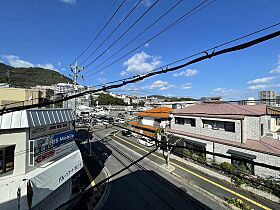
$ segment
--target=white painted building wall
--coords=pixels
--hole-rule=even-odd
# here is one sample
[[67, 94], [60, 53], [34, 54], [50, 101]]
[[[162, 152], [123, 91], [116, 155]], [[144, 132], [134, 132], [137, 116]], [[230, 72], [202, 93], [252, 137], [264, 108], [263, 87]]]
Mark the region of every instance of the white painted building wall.
[[143, 117], [143, 119], [141, 121], [142, 124], [145, 125], [153, 126], [154, 124], [154, 118], [150, 117]]

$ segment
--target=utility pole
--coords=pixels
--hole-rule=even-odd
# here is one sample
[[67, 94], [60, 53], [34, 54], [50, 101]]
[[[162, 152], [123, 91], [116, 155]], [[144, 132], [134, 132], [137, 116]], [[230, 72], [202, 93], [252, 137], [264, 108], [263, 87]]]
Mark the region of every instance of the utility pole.
[[[78, 66], [77, 60], [75, 61], [75, 65], [71, 65], [69, 66], [71, 71], [74, 74], [69, 76], [73, 76], [73, 83], [74, 91], [74, 95], [76, 94], [78, 90], [77, 85], [77, 81], [79, 77], [78, 75], [81, 71], [82, 69], [83, 71], [84, 67]], [[77, 101], [77, 98], [75, 98], [74, 101], [74, 112], [76, 116]], [[84, 76], [80, 77], [83, 78], [83, 77]]]

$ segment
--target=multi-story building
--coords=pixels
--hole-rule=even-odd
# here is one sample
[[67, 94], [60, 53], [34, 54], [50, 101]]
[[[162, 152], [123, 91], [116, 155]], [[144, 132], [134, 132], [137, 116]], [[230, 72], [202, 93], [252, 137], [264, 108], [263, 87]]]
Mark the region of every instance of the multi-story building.
[[153, 137], [155, 136], [155, 132], [161, 128], [165, 128], [170, 125], [169, 124], [170, 118], [170, 114], [173, 110], [173, 109], [166, 107], [159, 107], [161, 108], [156, 108], [141, 112], [136, 113], [137, 119], [138, 117], [137, 121], [133, 121], [129, 123], [134, 131], [137, 132], [141, 133], [147, 136]]
[[155, 107], [166, 107], [174, 109], [181, 109], [185, 107], [199, 103], [199, 101], [174, 101], [172, 102], [165, 102], [151, 103], [150, 106]]
[[72, 180], [77, 179], [77, 174], [83, 166], [82, 156], [74, 140], [74, 130], [73, 123], [75, 119], [72, 110], [62, 109], [32, 109], [8, 113], [0, 116], [0, 188], [3, 193], [0, 194], [0, 209], [10, 210], [19, 209], [54, 209], [71, 198], [77, 183]]
[[46, 98], [47, 98], [47, 91], [34, 89], [13, 88], [12, 88], [0, 88], [0, 109], [5, 107], [8, 108], [13, 107], [26, 105], [37, 104], [41, 102]]
[[[280, 165], [280, 142], [278, 133], [280, 128], [280, 112], [269, 108], [265, 105], [241, 105], [225, 103], [202, 103], [181, 109], [177, 109], [172, 112], [172, 117], [170, 129], [167, 129], [169, 133], [173, 134], [180, 139], [180, 144], [186, 146], [186, 148], [194, 148], [203, 151], [208, 151], [225, 155], [244, 158], [258, 162], [273, 165]], [[279, 176], [280, 172], [275, 171], [250, 164], [244, 164], [241, 162], [206, 154], [202, 152], [200, 155], [208, 159], [215, 159], [218, 163], [225, 162], [230, 162], [236, 165], [242, 165], [248, 169], [252, 174], [263, 176]]]
[[275, 91], [260, 91], [259, 94], [260, 103], [266, 104], [267, 105], [273, 107], [276, 105], [276, 95]]
[[55, 87], [54, 91], [55, 95], [59, 94], [63, 94], [72, 93], [74, 91], [74, 87], [73, 84], [65, 83], [59, 83], [55, 85]]

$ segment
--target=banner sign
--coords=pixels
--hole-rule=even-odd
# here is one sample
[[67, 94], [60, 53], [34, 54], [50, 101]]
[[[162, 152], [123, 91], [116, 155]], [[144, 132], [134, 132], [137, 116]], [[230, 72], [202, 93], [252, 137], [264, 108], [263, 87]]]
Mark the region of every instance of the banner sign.
[[75, 144], [74, 139], [75, 130], [70, 130], [65, 132], [50, 135], [42, 137], [37, 139], [31, 140], [29, 140], [34, 142], [31, 144], [33, 148], [30, 148], [30, 158], [34, 158], [35, 162], [33, 163], [37, 164], [43, 162], [43, 161], [52, 159], [69, 151], [73, 148]]

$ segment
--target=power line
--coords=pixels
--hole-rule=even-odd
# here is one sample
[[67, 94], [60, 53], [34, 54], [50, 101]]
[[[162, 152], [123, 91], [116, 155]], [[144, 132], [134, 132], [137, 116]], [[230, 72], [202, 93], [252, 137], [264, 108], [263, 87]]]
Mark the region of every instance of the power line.
[[[97, 73], [105, 69], [106, 69], [114, 64], [124, 58], [128, 55], [132, 53], [144, 45], [157, 37], [168, 30], [172, 28], [183, 21], [190, 17], [198, 12], [211, 4], [217, 0], [214, 0], [203, 6], [202, 5], [209, 0], [205, 0], [199, 4], [195, 7], [186, 13], [178, 19], [173, 22], [168, 26], [144, 42], [139, 45], [135, 48], [124, 55], [120, 57], [114, 61], [104, 67], [89, 75], [88, 77]], [[86, 66], [86, 67], [87, 68], [89, 65]], [[201, 6], [203, 7], [200, 7]]]
[[[186, 149], [186, 148], [194, 151], [201, 152], [215, 156], [221, 157], [227, 159], [237, 160], [263, 167], [268, 168], [274, 170], [280, 171], [280, 167], [278, 166], [271, 165], [263, 163], [257, 162], [240, 157], [234, 157], [226, 155], [224, 155], [220, 153], [211, 152], [206, 150], [191, 148], [187, 148], [186, 146], [182, 146], [170, 144], [168, 144], [165, 146], [172, 148], [179, 148]], [[116, 124], [112, 124], [115, 126], [123, 129], [128, 130], [132, 132], [146, 137], [156, 142], [158, 143], [156, 144], [162, 144], [162, 142], [156, 139], [146, 135], [140, 133], [124, 127], [120, 126]]]
[[16, 107], [12, 108], [2, 109], [0, 113], [0, 116], [6, 113], [11, 113], [9, 112], [24, 110], [32, 108], [41, 107], [43, 107], [47, 105], [58, 103], [75, 98], [81, 96], [91, 93], [113, 89], [121, 87], [125, 85], [138, 82], [144, 80], [145, 78], [170, 72], [175, 71], [177, 70], [198, 62], [218, 56], [224, 54], [242, 50], [280, 36], [280, 31], [276, 31], [276, 32], [271, 33], [253, 40], [237, 45], [232, 47], [226, 48], [216, 52], [214, 50], [213, 52], [209, 54], [209, 53], [205, 51], [205, 55], [201, 56], [190, 61], [174, 67], [159, 70], [144, 74], [131, 77], [128, 78], [130, 79], [123, 79], [121, 83], [108, 86], [107, 86], [103, 84], [102, 88], [101, 88], [94, 90], [90, 90], [70, 96], [66, 97], [63, 99], [61, 99], [40, 104], [23, 106]]
[[85, 68], [89, 67], [89, 66], [103, 55], [112, 47], [127, 33], [147, 14], [159, 1], [160, 0], [156, 0], [140, 17], [125, 31], [120, 37], [119, 37], [107, 48], [93, 60], [85, 66], [87, 67]]
[[[223, 43], [205, 50], [192, 55], [181, 59], [163, 66], [159, 67], [160, 68], [166, 67], [182, 61], [183, 61], [192, 57], [194, 57], [203, 53], [206, 51], [207, 52], [213, 50], [240, 40], [246, 38], [264, 31], [275, 27], [279, 25], [280, 25], [280, 22], [277, 23], [264, 28], [258, 30], [248, 34], [242, 36], [229, 41]], [[128, 55], [127, 53], [125, 56], [123, 56], [115, 61], [106, 66], [101, 69], [96, 71], [89, 75], [88, 77], [93, 75], [107, 68], [115, 63], [124, 57]], [[111, 58], [115, 55], [120, 51], [123, 49], [120, 49], [120, 50], [108, 59], [103, 62], [97, 66], [97, 68], [105, 63]], [[84, 75], [88, 73], [87, 71]]]
[[[176, 7], [184, 0], [181, 0], [179, 1], [164, 13], [155, 21], [145, 29], [142, 32], [132, 39], [125, 45], [116, 52], [111, 56], [104, 61], [95, 67], [97, 68], [104, 64], [105, 63], [117, 54], [122, 50], [124, 49], [134, 41], [148, 30], [158, 22]], [[84, 74], [85, 76], [88, 72]]]
[[[99, 32], [93, 39], [90, 43], [85, 49], [75, 60], [81, 59], [80, 58], [90, 47], [99, 36], [111, 21], [118, 12], [125, 2], [127, 0], [123, 0], [121, 4], [118, 7], [113, 14], [102, 28]], [[112, 4], [114, 5], [116, 1]], [[73, 63], [75, 62], [74, 60]]]
[[143, 0], [139, 0], [137, 4], [135, 4], [133, 8], [130, 11], [120, 23], [115, 28], [104, 40], [96, 49], [92, 51], [90, 55], [80, 64], [82, 64], [88, 60], [103, 44], [110, 38], [113, 34], [122, 24], [131, 14]]

